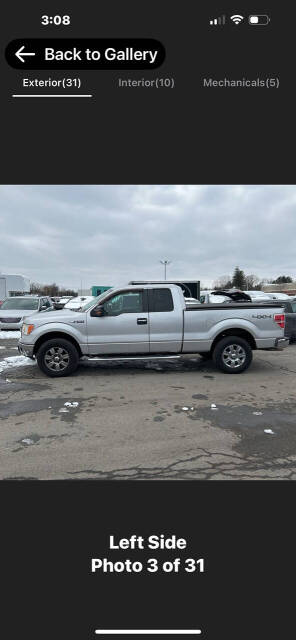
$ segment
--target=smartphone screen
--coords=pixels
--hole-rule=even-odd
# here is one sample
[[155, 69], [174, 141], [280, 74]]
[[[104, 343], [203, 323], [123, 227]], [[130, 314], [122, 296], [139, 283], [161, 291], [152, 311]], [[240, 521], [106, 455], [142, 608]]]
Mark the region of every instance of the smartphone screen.
[[295, 138], [294, 7], [277, 3], [230, 5], [213, 3], [121, 0], [47, 3], [5, 3], [1, 23], [1, 66], [2, 164], [0, 191], [0, 471], [3, 610], [3, 638], [91, 640], [96, 638], [200, 636], [201, 640], [291, 638], [294, 630], [291, 581], [295, 564], [293, 514], [296, 472], [295, 402], [296, 332], [295, 206], [296, 192], [293, 153]]

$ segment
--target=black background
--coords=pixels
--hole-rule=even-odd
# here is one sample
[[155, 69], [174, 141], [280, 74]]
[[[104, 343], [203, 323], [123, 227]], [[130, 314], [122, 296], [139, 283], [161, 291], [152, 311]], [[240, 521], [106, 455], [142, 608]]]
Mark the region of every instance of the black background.
[[[9, 633], [4, 638], [68, 638], [88, 640], [96, 637], [93, 631], [97, 628], [149, 628], [202, 629], [202, 640], [231, 639], [294, 638], [294, 594], [293, 583], [295, 568], [294, 483], [260, 482], [100, 482], [66, 482], [2, 482], [0, 486], [1, 512], [1, 579], [5, 603], [1, 613], [2, 625], [6, 620]], [[154, 557], [164, 561], [176, 556], [205, 558], [205, 574], [90, 574], [91, 558], [106, 557], [117, 560], [127, 557], [144, 562], [145, 558]], [[128, 538], [133, 534], [145, 536], [162, 534], [187, 538], [188, 550], [174, 552], [136, 551], [108, 551], [109, 535]]]
[[[1, 12], [1, 104], [4, 127], [1, 140], [3, 160], [2, 181], [18, 183], [232, 183], [294, 183], [294, 163], [287, 158], [295, 148], [295, 39], [296, 7], [287, 2], [228, 5], [191, 0], [175, 3], [170, 0], [115, 0], [56, 3], [32, 0], [28, 2], [5, 3]], [[93, 99], [12, 99], [12, 93], [23, 93], [21, 82], [23, 76], [33, 78], [63, 77], [65, 72], [22, 72], [9, 67], [4, 56], [4, 49], [13, 38], [58, 37], [142, 37], [159, 39], [166, 48], [166, 62], [158, 70], [126, 72], [100, 71], [78, 72], [83, 84], [81, 92], [94, 94]], [[245, 77], [254, 79], [280, 76], [280, 89], [206, 89], [201, 86], [203, 77], [239, 79]], [[210, 27], [209, 19], [225, 12], [229, 15], [239, 12], [246, 16], [255, 12], [270, 14], [272, 23], [267, 27], [249, 27], [246, 21], [238, 26], [231, 23], [224, 27]], [[157, 76], [175, 78], [175, 89], [117, 89], [118, 78], [153, 78]], [[56, 15], [71, 14], [71, 27], [40, 26], [42, 14]]]

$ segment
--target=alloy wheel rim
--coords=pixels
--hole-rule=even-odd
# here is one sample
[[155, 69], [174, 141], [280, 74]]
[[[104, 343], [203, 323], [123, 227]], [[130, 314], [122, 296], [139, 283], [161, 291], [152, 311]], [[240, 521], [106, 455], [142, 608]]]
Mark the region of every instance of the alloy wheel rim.
[[242, 346], [234, 343], [229, 345], [225, 347], [222, 353], [222, 360], [226, 367], [233, 369], [237, 368], [244, 364], [246, 357], [246, 352]]
[[66, 369], [69, 364], [70, 358], [69, 354], [67, 350], [61, 347], [53, 347], [46, 351], [44, 359], [46, 365], [50, 370], [55, 371], [62, 371]]

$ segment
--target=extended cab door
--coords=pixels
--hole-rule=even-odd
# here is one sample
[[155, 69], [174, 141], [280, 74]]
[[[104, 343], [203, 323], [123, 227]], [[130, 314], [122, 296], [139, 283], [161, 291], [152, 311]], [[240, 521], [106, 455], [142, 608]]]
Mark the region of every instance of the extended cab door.
[[149, 338], [148, 317], [147, 294], [144, 289], [134, 289], [130, 290], [125, 290], [112, 294], [103, 304], [103, 315], [99, 317], [92, 316], [88, 311], [87, 318], [88, 350], [90, 355], [101, 354], [129, 354], [136, 353], [145, 354], [149, 352]]
[[181, 302], [183, 299], [183, 293], [177, 286], [173, 293], [170, 288], [160, 288], [155, 287], [147, 290], [148, 294], [149, 321], [150, 333], [150, 353], [166, 353], [170, 352], [175, 353], [181, 352], [183, 339], [183, 308]]

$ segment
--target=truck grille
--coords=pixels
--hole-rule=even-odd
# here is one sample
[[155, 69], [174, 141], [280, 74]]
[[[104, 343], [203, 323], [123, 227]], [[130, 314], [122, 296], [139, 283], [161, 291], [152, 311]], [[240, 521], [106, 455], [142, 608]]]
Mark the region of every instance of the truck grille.
[[21, 317], [17, 318], [10, 318], [6, 317], [2, 318], [0, 316], [0, 322], [5, 323], [17, 323], [21, 321]]

